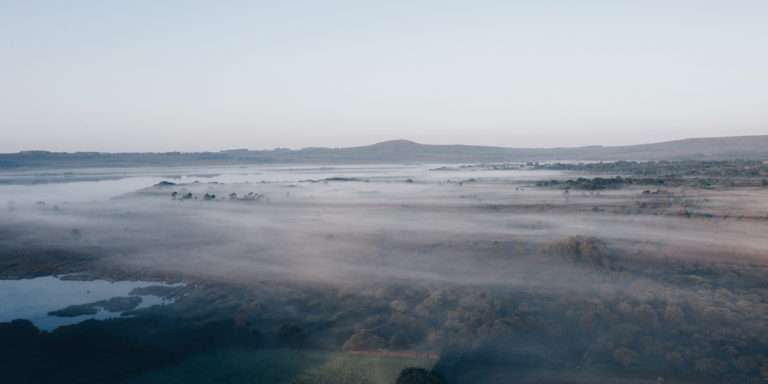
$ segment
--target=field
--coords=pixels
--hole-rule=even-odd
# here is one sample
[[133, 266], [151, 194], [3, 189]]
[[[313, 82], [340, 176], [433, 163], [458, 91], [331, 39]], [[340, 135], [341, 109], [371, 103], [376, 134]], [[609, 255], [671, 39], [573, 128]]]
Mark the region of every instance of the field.
[[303, 383], [322, 383], [347, 384], [358, 383], [385, 384], [395, 382], [401, 370], [407, 367], [430, 367], [430, 359], [361, 355], [349, 353], [341, 353], [314, 351], [302, 351], [286, 349], [228, 349], [213, 351], [192, 357], [177, 365], [128, 380], [128, 384], [175, 383], [228, 383], [266, 382], [278, 384]]
[[[405, 367], [428, 367], [451, 383], [554, 382], [690, 383], [761, 382], [768, 377], [768, 262], [768, 166], [757, 161], [647, 163], [447, 164], [368, 166], [262, 166], [182, 168], [120, 168], [84, 170], [69, 174], [58, 170], [3, 172], [0, 196], [7, 198], [7, 210], [0, 218], [0, 276], [5, 279], [72, 274], [77, 278], [181, 282], [185, 285], [141, 289], [173, 300], [172, 304], [130, 311], [122, 318], [86, 322], [39, 333], [23, 322], [0, 324], [2, 368], [22, 382], [61, 382], [77, 375], [83, 383], [114, 376], [129, 383], [182, 382], [393, 383]], [[86, 375], [79, 369], [39, 370], [59, 364], [90, 364]], [[45, 353], [74, 350], [57, 363]]]

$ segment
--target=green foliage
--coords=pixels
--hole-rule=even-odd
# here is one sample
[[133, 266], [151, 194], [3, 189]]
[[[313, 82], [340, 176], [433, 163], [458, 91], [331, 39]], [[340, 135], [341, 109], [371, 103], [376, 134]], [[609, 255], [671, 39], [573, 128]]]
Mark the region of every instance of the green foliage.
[[269, 349], [243, 349], [235, 348], [217, 350], [197, 355], [178, 364], [134, 378], [127, 384], [180, 383], [187, 384], [220, 382], [233, 383], [312, 384], [391, 384], [396, 382], [398, 376], [403, 369], [411, 366], [424, 367], [427, 362], [416, 359], [399, 357], [377, 356], [305, 350]]

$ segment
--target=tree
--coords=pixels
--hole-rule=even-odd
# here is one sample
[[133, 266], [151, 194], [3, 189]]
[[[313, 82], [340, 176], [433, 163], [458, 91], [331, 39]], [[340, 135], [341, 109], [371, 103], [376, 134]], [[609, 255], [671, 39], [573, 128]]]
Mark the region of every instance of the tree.
[[396, 384], [443, 384], [447, 381], [440, 375], [438, 373], [421, 368], [415, 368], [406, 368], [402, 370], [397, 379]]

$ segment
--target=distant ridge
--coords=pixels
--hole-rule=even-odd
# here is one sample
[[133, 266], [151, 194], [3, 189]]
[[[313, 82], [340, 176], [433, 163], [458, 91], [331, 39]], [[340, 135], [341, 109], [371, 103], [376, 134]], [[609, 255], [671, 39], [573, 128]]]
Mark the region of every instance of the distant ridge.
[[429, 145], [401, 139], [381, 142], [365, 146], [338, 148], [307, 148], [296, 150], [282, 148], [271, 150], [256, 150], [238, 149], [213, 152], [121, 153], [78, 152], [70, 153], [39, 151], [26, 151], [8, 154], [0, 154], [0, 168], [58, 167], [141, 166], [161, 166], [211, 164], [276, 163], [415, 163], [419, 162], [450, 163], [570, 160], [574, 161], [649, 160], [729, 160], [734, 159], [757, 160], [768, 160], [768, 135], [709, 138], [694, 138], [646, 144], [622, 146], [590, 146], [558, 148], [518, 148], [466, 145]]

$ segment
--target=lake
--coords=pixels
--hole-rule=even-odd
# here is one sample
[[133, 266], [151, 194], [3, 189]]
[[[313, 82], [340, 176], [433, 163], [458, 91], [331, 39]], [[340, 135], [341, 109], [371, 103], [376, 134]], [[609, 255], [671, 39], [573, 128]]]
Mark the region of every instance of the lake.
[[[47, 313], [70, 306], [90, 303], [117, 297], [129, 296], [132, 289], [153, 286], [173, 286], [165, 283], [141, 281], [119, 281], [113, 282], [102, 280], [79, 281], [75, 280], [66, 280], [52, 276], [47, 276], [29, 279], [9, 280], [0, 280], [0, 322], [5, 322], [17, 319], [24, 319], [29, 320], [39, 328], [43, 330], [52, 330], [58, 327], [77, 323], [90, 319], [96, 319], [101, 320], [120, 316], [123, 312], [111, 312], [101, 309], [94, 315], [84, 315], [69, 317], [52, 316]], [[135, 295], [142, 299], [137, 309], [146, 308], [151, 306], [168, 304], [172, 301], [153, 295]]]

